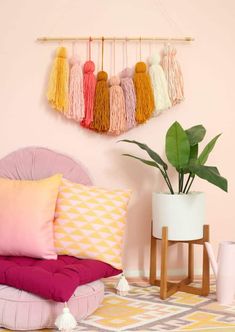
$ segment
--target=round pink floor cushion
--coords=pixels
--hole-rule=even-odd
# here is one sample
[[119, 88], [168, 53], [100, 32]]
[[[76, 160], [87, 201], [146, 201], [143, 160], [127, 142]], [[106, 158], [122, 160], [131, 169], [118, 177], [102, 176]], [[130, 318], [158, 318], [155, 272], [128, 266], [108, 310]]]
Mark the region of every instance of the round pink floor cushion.
[[31, 180], [37, 180], [49, 177], [57, 173], [62, 173], [65, 178], [73, 182], [80, 183], [86, 185], [91, 185], [92, 183], [91, 179], [82, 163], [74, 160], [67, 156], [56, 152], [46, 148], [38, 147], [27, 147], [13, 152], [0, 160], [0, 177], [12, 179]]
[[[64, 306], [62, 303], [55, 302], [50, 300], [46, 300], [33, 294], [0, 284], [0, 327], [15, 330], [34, 330], [46, 328], [55, 328], [54, 322], [57, 316], [62, 313]], [[104, 296], [104, 284], [100, 281], [97, 281], [78, 287], [68, 302], [68, 306], [71, 312], [78, 321], [85, 318], [94, 312], [101, 303]]]

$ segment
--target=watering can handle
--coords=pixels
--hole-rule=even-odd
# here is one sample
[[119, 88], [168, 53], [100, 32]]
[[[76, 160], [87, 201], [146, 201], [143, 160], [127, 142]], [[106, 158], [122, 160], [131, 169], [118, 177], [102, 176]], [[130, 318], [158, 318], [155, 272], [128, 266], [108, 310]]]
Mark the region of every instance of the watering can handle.
[[205, 242], [206, 247], [207, 251], [210, 261], [213, 271], [215, 275], [215, 277], [217, 277], [218, 267], [218, 265], [213, 251], [212, 246], [209, 242]]

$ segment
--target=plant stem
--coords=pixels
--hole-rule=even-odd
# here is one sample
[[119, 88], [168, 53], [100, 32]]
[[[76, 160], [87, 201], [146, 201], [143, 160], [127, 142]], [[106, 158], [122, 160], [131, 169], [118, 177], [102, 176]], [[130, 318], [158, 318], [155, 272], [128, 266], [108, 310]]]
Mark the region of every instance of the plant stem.
[[169, 185], [168, 186], [171, 192], [171, 194], [174, 194], [174, 191], [169, 178], [167, 171], [165, 169], [165, 177], [166, 175], [165, 181], [168, 182]]
[[158, 168], [162, 175], [172, 195], [173, 193], [174, 195], [174, 192], [171, 184], [166, 170], [161, 168], [156, 162], [156, 167]]
[[185, 186], [183, 190], [183, 193], [185, 193], [188, 185], [191, 177], [191, 173], [189, 173]]
[[195, 176], [196, 175], [193, 175], [190, 183], [186, 192], [187, 195], [189, 191], [194, 180]]
[[172, 194], [173, 194], [172, 190], [171, 185], [168, 181], [166, 171], [161, 169], [158, 165], [158, 168], [160, 171], [169, 189], [171, 193]]
[[180, 193], [181, 179], [181, 174], [182, 173], [178, 172], [178, 195]]
[[166, 182], [171, 193], [172, 194], [174, 194], [174, 192], [170, 183], [167, 178], [165, 178], [165, 182]]
[[168, 187], [172, 195], [173, 193], [174, 195], [174, 192], [169, 179], [168, 176], [167, 177], [165, 173], [164, 179], [167, 184]]
[[179, 186], [178, 193], [179, 194], [182, 192], [183, 188], [184, 175], [183, 171], [179, 171], [178, 174], [179, 174], [178, 185]]
[[184, 178], [184, 173], [182, 170], [181, 175], [181, 185], [180, 192], [183, 192]]

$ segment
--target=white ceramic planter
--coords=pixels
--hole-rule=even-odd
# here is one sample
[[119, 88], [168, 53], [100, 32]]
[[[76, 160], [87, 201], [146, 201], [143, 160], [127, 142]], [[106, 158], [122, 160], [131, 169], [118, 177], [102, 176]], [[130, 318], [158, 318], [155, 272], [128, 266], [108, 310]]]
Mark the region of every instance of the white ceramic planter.
[[153, 237], [162, 238], [162, 226], [168, 226], [168, 239], [181, 241], [186, 240], [193, 240], [203, 238], [203, 226], [205, 223], [205, 193], [197, 192], [187, 194], [173, 195], [166, 193], [153, 193], [152, 200], [153, 231]]

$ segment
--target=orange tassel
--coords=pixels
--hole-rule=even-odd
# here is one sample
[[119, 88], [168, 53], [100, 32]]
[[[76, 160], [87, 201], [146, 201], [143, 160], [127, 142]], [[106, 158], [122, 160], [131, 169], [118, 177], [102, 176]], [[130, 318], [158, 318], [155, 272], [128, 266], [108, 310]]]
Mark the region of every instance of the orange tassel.
[[139, 123], [143, 123], [150, 118], [153, 113], [154, 109], [154, 101], [153, 92], [151, 86], [150, 78], [148, 72], [147, 74], [146, 64], [143, 62], [138, 62], [135, 67], [135, 71], [133, 79], [135, 87], [136, 95], [136, 122]]
[[93, 129], [99, 132], [106, 132], [109, 130], [110, 122], [110, 113], [109, 94], [108, 81], [107, 83], [108, 76], [106, 72], [104, 71], [100, 71], [97, 75], [97, 83], [96, 85], [95, 96], [93, 114], [93, 121], [91, 125], [91, 129]]

